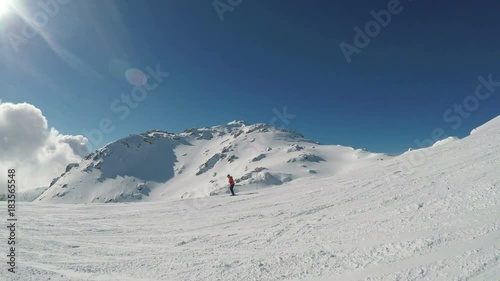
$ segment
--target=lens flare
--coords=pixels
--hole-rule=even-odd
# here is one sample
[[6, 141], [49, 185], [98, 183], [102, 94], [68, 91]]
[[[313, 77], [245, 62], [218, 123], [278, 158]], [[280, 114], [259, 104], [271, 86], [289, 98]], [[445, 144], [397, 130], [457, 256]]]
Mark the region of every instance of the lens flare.
[[135, 86], [141, 86], [145, 85], [147, 81], [147, 77], [141, 70], [135, 69], [134, 70], [133, 68], [126, 71], [125, 76], [128, 82]]

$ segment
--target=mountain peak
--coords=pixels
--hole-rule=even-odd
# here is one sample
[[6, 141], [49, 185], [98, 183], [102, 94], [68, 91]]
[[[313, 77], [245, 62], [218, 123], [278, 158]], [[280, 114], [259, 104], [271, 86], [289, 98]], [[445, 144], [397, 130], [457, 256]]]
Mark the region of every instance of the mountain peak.
[[226, 125], [230, 125], [235, 126], [233, 125], [241, 126], [245, 126], [247, 125], [245, 121], [241, 120], [235, 120], [230, 122]]
[[369, 152], [362, 152], [341, 146], [324, 146], [306, 139], [301, 134], [266, 124], [247, 125], [244, 121], [235, 121], [219, 126], [188, 129], [178, 135], [159, 130], [152, 130], [143, 134], [133, 135], [109, 144], [84, 158], [81, 163], [69, 169], [52, 183], [51, 187], [38, 198], [39, 201], [74, 203], [137, 201], [211, 196], [226, 193], [227, 181], [225, 175], [231, 174], [238, 183], [239, 190], [251, 189], [257, 184], [261, 187], [282, 185], [298, 179], [325, 174], [333, 174], [340, 173], [366, 161], [386, 157], [382, 155], [375, 157]]

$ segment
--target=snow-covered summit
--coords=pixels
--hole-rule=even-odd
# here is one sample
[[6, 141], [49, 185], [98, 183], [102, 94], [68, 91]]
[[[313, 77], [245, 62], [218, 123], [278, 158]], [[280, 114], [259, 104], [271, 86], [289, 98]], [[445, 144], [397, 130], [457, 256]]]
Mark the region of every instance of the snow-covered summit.
[[305, 138], [302, 134], [265, 124], [256, 124], [248, 125], [242, 121], [234, 121], [224, 125], [211, 127], [187, 129], [179, 135], [159, 130], [154, 130], [141, 134], [130, 136], [109, 144], [84, 158], [82, 162], [69, 165], [64, 173], [52, 182], [50, 188], [36, 200], [41, 201], [76, 203], [93, 202], [115, 202], [145, 200], [160, 200], [166, 198], [182, 198], [211, 196], [225, 193], [227, 189], [227, 174], [233, 175], [237, 182], [237, 191], [281, 185], [302, 178], [341, 173], [388, 158], [388, 156], [341, 146], [324, 146]]
[[242, 120], [235, 120], [233, 121], [228, 123], [228, 125], [238, 125], [242, 126], [246, 125], [246, 122]]

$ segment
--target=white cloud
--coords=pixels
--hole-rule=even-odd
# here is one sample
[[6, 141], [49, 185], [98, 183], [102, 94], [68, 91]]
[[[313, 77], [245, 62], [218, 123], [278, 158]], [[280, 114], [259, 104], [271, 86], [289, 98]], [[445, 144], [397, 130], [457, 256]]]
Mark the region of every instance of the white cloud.
[[[48, 127], [48, 122], [40, 110], [31, 104], [23, 103], [19, 104], [5, 103], [0, 103], [0, 183], [5, 183], [8, 169], [16, 169], [19, 183], [18, 191], [23, 191], [43, 186], [48, 186], [52, 180], [63, 172], [67, 164], [77, 162], [88, 152], [86, 147], [88, 140], [83, 136], [61, 135], [57, 130]], [[0, 193], [4, 192], [5, 188], [1, 188]]]

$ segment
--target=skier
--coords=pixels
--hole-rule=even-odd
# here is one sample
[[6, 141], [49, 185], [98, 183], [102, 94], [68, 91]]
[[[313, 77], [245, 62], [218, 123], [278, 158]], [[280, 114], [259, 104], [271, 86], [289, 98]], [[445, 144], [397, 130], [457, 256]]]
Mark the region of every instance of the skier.
[[235, 194], [233, 190], [233, 189], [235, 185], [235, 184], [234, 180], [232, 176], [228, 174], [227, 176], [229, 181], [230, 186], [230, 190], [232, 194], [231, 196], [234, 196]]

